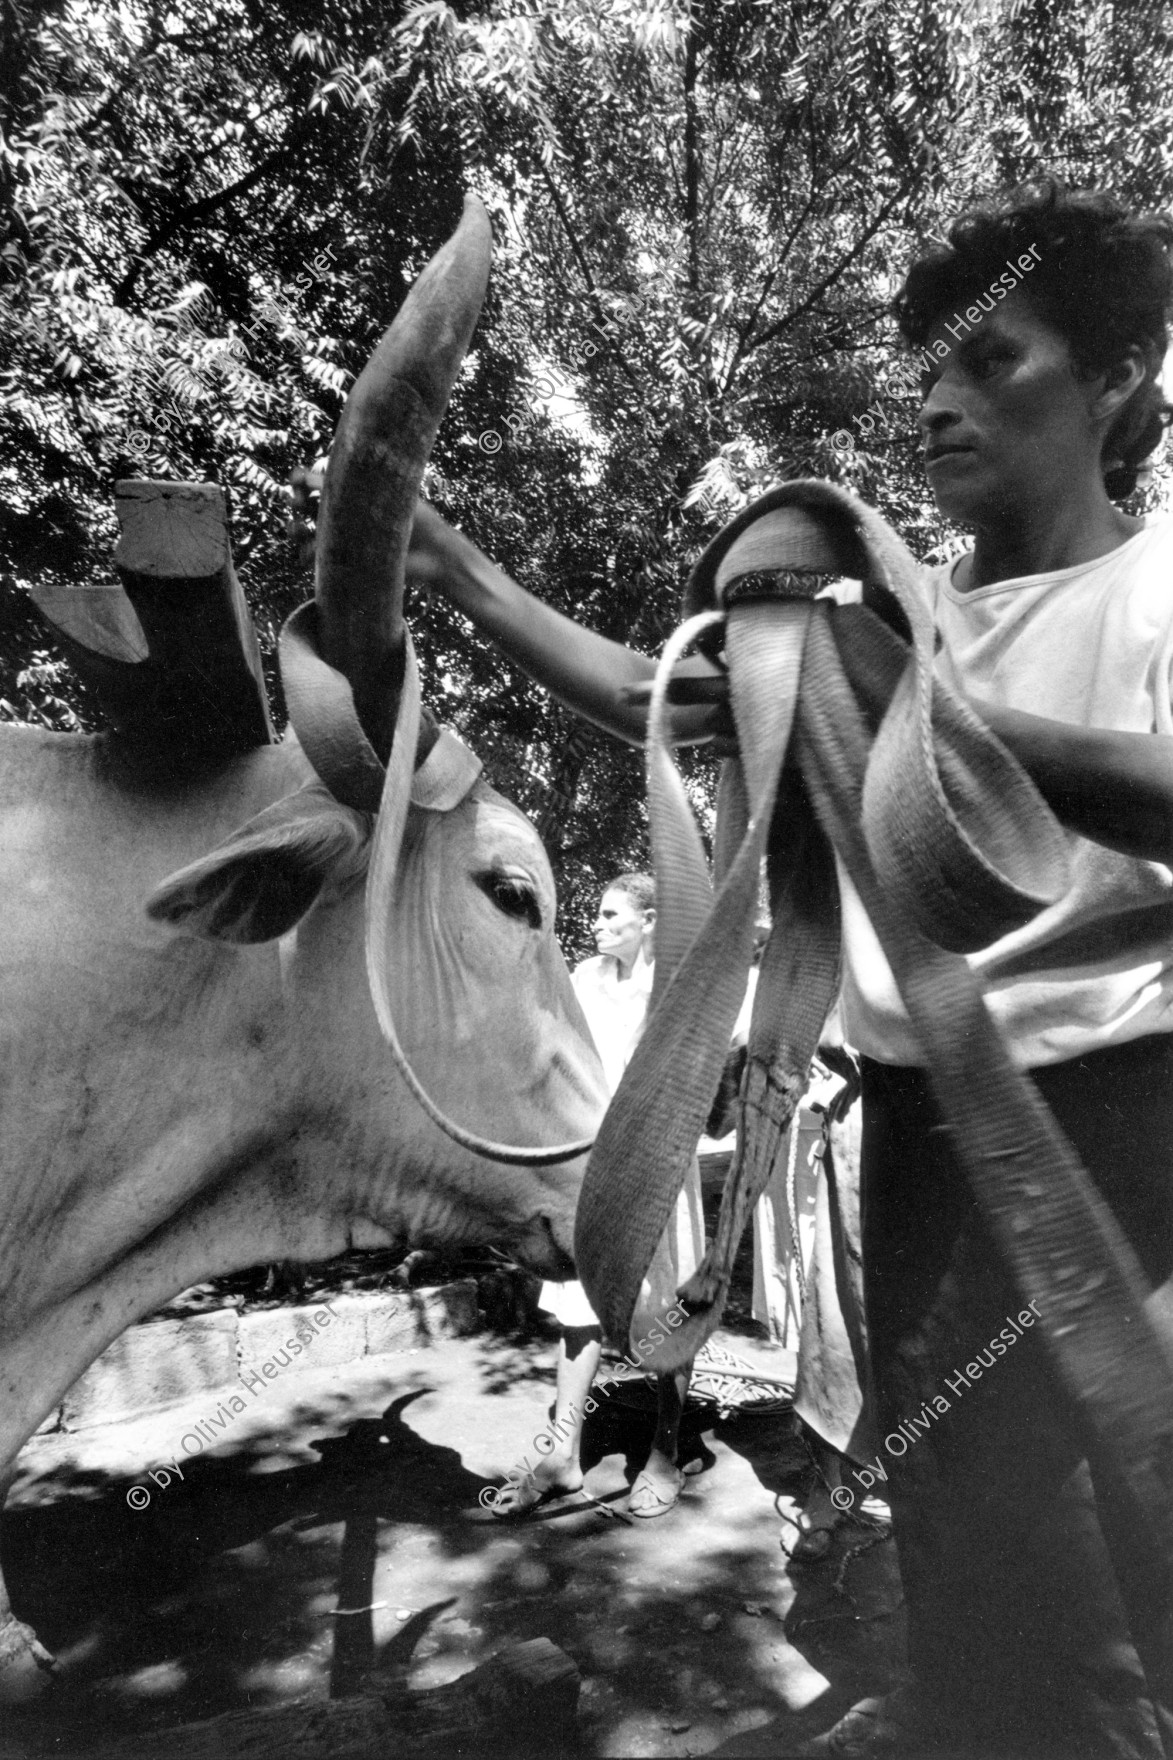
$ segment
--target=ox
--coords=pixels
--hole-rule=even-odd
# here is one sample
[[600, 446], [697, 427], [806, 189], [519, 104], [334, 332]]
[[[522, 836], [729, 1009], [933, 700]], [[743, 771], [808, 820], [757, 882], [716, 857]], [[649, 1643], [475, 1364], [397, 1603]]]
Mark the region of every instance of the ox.
[[[342, 800], [325, 787], [294, 734], [181, 778], [127, 760], [116, 736], [81, 737], [5, 727], [0, 745], [2, 1164], [0, 1179], [0, 1485], [6, 1485], [18, 1450], [81, 1372], [128, 1325], [195, 1281], [270, 1259], [322, 1260], [353, 1246], [498, 1243], [540, 1274], [566, 1276], [583, 1155], [519, 1167], [453, 1143], [416, 1102], [391, 1059], [372, 1002], [363, 878], [380, 823], [342, 756]], [[472, 756], [429, 723], [416, 746], [426, 802], [408, 809], [388, 954], [374, 988], [393, 981], [402, 1047], [447, 1109], [478, 1131], [534, 1150], [589, 1138], [606, 1107], [601, 1071], [553, 934], [554, 886], [540, 841], [524, 817], [485, 783]], [[404, 680], [403, 564], [423, 467], [485, 292], [490, 244], [487, 215], [470, 201], [458, 231], [428, 267], [351, 393], [331, 453], [319, 523], [315, 624], [320, 674], [354, 700], [366, 768], [388, 758]], [[0, 1586], [0, 1681], [11, 1699], [33, 1691], [49, 1659], [13, 1614]], [[331, 741], [310, 684], [308, 720], [318, 728], [317, 772], [329, 771]]]

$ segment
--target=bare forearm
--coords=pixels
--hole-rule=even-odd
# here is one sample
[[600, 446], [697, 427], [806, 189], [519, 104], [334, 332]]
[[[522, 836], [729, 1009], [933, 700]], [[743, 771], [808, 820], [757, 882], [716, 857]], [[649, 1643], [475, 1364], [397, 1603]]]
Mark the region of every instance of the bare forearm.
[[[630, 687], [649, 684], [656, 668], [651, 659], [581, 626], [519, 587], [466, 539], [453, 531], [448, 538], [444, 572], [433, 584], [519, 667], [568, 707], [605, 730], [631, 743], [642, 743], [646, 730], [647, 702], [631, 700], [624, 694]], [[705, 739], [712, 733], [713, 712], [705, 708], [677, 708], [672, 711], [673, 736], [683, 742]]]
[[1173, 865], [1173, 737], [1082, 728], [970, 699], [975, 710], [1025, 768], [1060, 820], [1074, 832], [1126, 854]]

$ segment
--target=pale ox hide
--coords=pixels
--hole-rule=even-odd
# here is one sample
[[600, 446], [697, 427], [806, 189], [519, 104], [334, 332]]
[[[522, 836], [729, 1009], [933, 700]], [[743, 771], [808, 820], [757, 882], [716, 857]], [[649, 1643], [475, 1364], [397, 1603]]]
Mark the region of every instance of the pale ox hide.
[[[178, 936], [147, 918], [142, 901], [171, 874], [218, 847], [241, 823], [306, 782], [309, 766], [293, 741], [251, 753], [205, 783], [170, 795], [121, 786], [100, 741], [36, 731], [0, 728], [0, 1028], [3, 1034], [0, 1188], [0, 1473], [88, 1363], [132, 1322], [194, 1282], [268, 1259], [323, 1259], [353, 1246], [498, 1243], [542, 1275], [567, 1275], [580, 1162], [537, 1168], [504, 1167], [456, 1145], [429, 1121], [391, 1067], [370, 1000], [364, 961], [363, 885], [369, 825], [359, 813], [321, 805], [301, 823], [283, 814], [270, 838], [225, 861], [221, 901], [243, 890], [274, 936], [256, 947]], [[600, 1071], [553, 934], [554, 890], [547, 860], [532, 826], [482, 780], [448, 812], [410, 809], [400, 921], [414, 930], [396, 949], [403, 1047], [453, 1114], [517, 1144], [549, 1144], [590, 1135], [605, 1105]], [[224, 919], [240, 927], [234, 901]]]
[[[0, 1489], [5, 1488], [18, 1450], [82, 1371], [124, 1328], [194, 1282], [272, 1259], [322, 1260], [353, 1246], [498, 1244], [541, 1275], [567, 1276], [583, 1155], [547, 1166], [509, 1166], [456, 1144], [427, 1117], [394, 1066], [377, 1019], [365, 961], [364, 884], [376, 815], [334, 799], [291, 734], [179, 783], [128, 761], [117, 740], [0, 727], [0, 1020], [3, 1036], [0, 1142]], [[553, 933], [555, 898], [550, 866], [533, 827], [480, 777], [477, 760], [445, 732], [415, 773], [405, 835], [394, 895], [374, 904], [391, 912], [388, 969], [400, 1038], [414, 1068], [449, 1115], [495, 1142], [533, 1149], [589, 1141], [607, 1104], [600, 1066]], [[412, 371], [432, 398], [433, 433], [477, 312], [487, 266], [488, 221], [473, 208], [386, 339], [343, 415], [353, 453], [369, 465]], [[0, 1698], [32, 1692], [48, 1658], [9, 1609], [0, 1584]], [[430, 434], [422, 422], [376, 549], [393, 551], [390, 591], [402, 598], [402, 556]], [[325, 497], [336, 549], [368, 493], [347, 484], [347, 459]], [[337, 619], [346, 570], [319, 562], [318, 607]], [[472, 286], [459, 327], [449, 321], [452, 262]], [[425, 347], [429, 327], [450, 332], [443, 376]], [[388, 640], [403, 641], [397, 609]]]

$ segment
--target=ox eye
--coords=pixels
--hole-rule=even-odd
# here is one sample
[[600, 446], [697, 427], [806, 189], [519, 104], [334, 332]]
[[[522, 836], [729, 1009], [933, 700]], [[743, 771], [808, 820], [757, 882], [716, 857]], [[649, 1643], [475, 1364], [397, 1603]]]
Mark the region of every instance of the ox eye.
[[516, 920], [524, 922], [534, 929], [540, 929], [542, 925], [540, 905], [533, 884], [525, 877], [496, 870], [490, 870], [476, 876], [476, 883], [502, 913]]

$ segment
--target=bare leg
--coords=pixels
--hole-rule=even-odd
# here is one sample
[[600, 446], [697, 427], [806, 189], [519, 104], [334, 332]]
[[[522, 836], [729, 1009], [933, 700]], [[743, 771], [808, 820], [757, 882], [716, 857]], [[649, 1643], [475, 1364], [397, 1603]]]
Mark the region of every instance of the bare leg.
[[541, 1468], [536, 1473], [539, 1482], [567, 1490], [579, 1489], [582, 1484], [580, 1453], [586, 1403], [601, 1359], [601, 1330], [596, 1327], [563, 1328], [558, 1361], [554, 1419], [550, 1428], [556, 1443], [555, 1450], [546, 1457], [544, 1481]]
[[657, 1378], [658, 1405], [656, 1430], [647, 1462], [633, 1485], [628, 1507], [631, 1514], [647, 1518], [663, 1514], [677, 1502], [686, 1475], [677, 1466], [680, 1422], [687, 1394], [692, 1365], [687, 1365], [671, 1374]]
[[832, 1494], [841, 1484], [841, 1456], [812, 1429], [804, 1424], [803, 1439], [815, 1468], [814, 1483], [805, 1500], [800, 1520], [801, 1532], [790, 1553], [791, 1561], [798, 1563], [809, 1563], [825, 1557], [831, 1549], [834, 1531], [843, 1515], [832, 1500]]
[[556, 1375], [554, 1418], [531, 1438], [492, 1509], [501, 1516], [522, 1515], [549, 1494], [577, 1491], [583, 1485], [580, 1451], [586, 1404], [601, 1358], [601, 1333], [598, 1327], [564, 1327], [560, 1341]]

